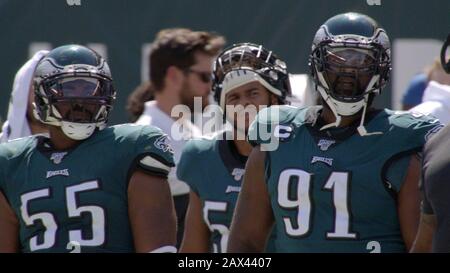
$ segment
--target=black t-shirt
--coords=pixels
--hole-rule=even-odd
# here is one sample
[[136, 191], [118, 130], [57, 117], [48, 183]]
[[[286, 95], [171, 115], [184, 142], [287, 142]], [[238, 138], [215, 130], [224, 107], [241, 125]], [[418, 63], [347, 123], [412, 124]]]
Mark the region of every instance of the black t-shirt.
[[423, 162], [423, 187], [422, 187], [424, 198], [422, 206], [422, 212], [426, 214], [435, 214], [437, 221], [437, 228], [433, 240], [433, 252], [450, 252], [450, 125], [442, 129], [434, 136], [429, 140], [424, 149]]

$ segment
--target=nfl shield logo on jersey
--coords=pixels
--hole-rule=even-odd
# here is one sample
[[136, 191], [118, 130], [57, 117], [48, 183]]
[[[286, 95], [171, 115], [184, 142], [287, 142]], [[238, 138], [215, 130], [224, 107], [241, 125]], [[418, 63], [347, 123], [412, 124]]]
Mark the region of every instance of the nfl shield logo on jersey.
[[337, 142], [333, 140], [324, 139], [320, 139], [318, 143], [318, 145], [320, 149], [320, 150], [325, 151], [329, 149], [329, 147], [335, 143]]
[[68, 152], [56, 152], [51, 154], [50, 160], [52, 160], [54, 164], [59, 164], [63, 161], [62, 160], [67, 153]]
[[245, 170], [240, 168], [234, 168], [231, 175], [234, 177], [234, 180], [239, 181], [241, 180], [243, 175], [245, 174]]

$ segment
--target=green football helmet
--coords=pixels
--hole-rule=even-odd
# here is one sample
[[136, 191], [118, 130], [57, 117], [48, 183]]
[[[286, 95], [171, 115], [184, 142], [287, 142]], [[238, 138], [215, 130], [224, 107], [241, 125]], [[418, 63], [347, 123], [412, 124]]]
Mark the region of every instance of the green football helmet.
[[222, 108], [225, 109], [225, 97], [227, 93], [233, 89], [252, 81], [256, 81], [263, 85], [267, 90], [277, 96], [280, 104], [286, 104], [291, 94], [291, 88], [286, 63], [277, 56], [276, 54], [260, 45], [251, 43], [238, 43], [226, 48], [215, 60], [213, 68], [212, 80], [213, 84], [212, 89], [215, 99]]
[[106, 125], [116, 94], [109, 66], [101, 56], [93, 50], [81, 45], [64, 45], [49, 52], [37, 65], [34, 77], [34, 89], [35, 95], [34, 112], [37, 119], [46, 124], [54, 126], [60, 126], [63, 132], [70, 138], [77, 140], [87, 139], [97, 129], [103, 129]]
[[[365, 111], [375, 95], [379, 94], [388, 81], [391, 69], [391, 55], [389, 38], [384, 29], [373, 19], [366, 15], [351, 12], [337, 15], [327, 20], [319, 29], [314, 37], [309, 63], [312, 77], [315, 83], [316, 88], [323, 100], [333, 112], [336, 117], [336, 122], [325, 127], [339, 126], [341, 117], [355, 115], [363, 109], [362, 125], [364, 119]], [[363, 126], [359, 129], [361, 133], [365, 130]]]

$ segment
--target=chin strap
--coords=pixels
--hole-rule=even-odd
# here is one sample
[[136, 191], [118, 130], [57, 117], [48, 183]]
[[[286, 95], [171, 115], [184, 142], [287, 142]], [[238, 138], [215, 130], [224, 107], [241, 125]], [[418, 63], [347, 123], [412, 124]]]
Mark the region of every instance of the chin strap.
[[365, 102], [363, 108], [363, 113], [361, 119], [360, 124], [357, 128], [358, 133], [362, 136], [379, 135], [384, 134], [381, 132], [376, 132], [368, 133], [364, 125], [364, 122], [366, 113], [368, 98], [369, 94], [364, 97]]
[[323, 98], [326, 98], [325, 101], [333, 113], [335, 117], [335, 122], [325, 125], [320, 128], [321, 131], [332, 127], [337, 127], [340, 125], [341, 121], [341, 117], [337, 112], [337, 111], [332, 102], [329, 102], [329, 100], [331, 100], [330, 96], [321, 88], [319, 88], [319, 92], [320, 92]]
[[[360, 124], [357, 128], [357, 130], [360, 136], [380, 135], [384, 133], [382, 132], [376, 132], [368, 133], [364, 125], [365, 118], [367, 109], [367, 106], [369, 95], [368, 93], [365, 97], [364, 95], [364, 101], [363, 112], [361, 117]], [[326, 93], [326, 102], [333, 113], [336, 119], [335, 122], [326, 125], [320, 128], [321, 131], [327, 129], [331, 127], [338, 127], [340, 124], [342, 119], [341, 117], [334, 106], [332, 102], [330, 103], [327, 101], [330, 100], [330, 96]]]

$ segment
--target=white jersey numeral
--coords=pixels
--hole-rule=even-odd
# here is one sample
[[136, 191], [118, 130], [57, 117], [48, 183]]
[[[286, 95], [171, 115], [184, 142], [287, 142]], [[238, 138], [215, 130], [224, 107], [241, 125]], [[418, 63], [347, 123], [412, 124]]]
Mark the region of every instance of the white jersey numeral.
[[[297, 209], [297, 215], [296, 222], [293, 224], [288, 216], [283, 218], [287, 234], [291, 236], [304, 236], [309, 230], [310, 226], [311, 210], [310, 187], [311, 175], [303, 170], [289, 169], [282, 172], [279, 179], [278, 188], [278, 203], [282, 208], [289, 209]], [[291, 188], [289, 184], [297, 182], [297, 190], [295, 199], [290, 199], [289, 189]], [[291, 178], [297, 178], [295, 181]]]
[[[97, 246], [102, 245], [105, 241], [105, 216], [104, 209], [98, 206], [78, 206], [78, 193], [85, 191], [90, 191], [99, 189], [99, 185], [98, 181], [89, 181], [83, 183], [67, 187], [66, 190], [66, 205], [69, 218], [78, 218], [86, 214], [90, 214], [92, 225], [92, 236], [88, 239], [83, 238], [81, 230], [69, 230], [69, 242], [66, 248], [75, 253], [80, 252], [81, 246]], [[32, 237], [29, 242], [30, 251], [34, 251], [52, 248], [55, 244], [58, 227], [55, 217], [51, 212], [40, 212], [32, 214], [29, 213], [30, 207], [30, 203], [39, 199], [47, 198], [51, 198], [50, 189], [46, 188], [21, 195], [21, 205], [20, 209], [22, 218], [27, 227], [35, 225], [39, 222], [46, 228], [40, 243], [37, 236]]]
[[220, 212], [224, 213], [227, 209], [227, 204], [228, 203], [224, 202], [204, 201], [203, 214], [204, 220], [212, 232], [217, 231], [221, 236], [220, 245], [213, 243], [213, 249], [215, 253], [225, 253], [227, 249], [228, 240], [229, 234], [229, 229], [227, 226], [220, 224], [212, 224], [209, 216], [211, 212]]
[[82, 232], [81, 230], [73, 230], [69, 231], [69, 240], [77, 242], [82, 246], [98, 246], [103, 244], [105, 240], [105, 215], [104, 211], [101, 207], [97, 206], [78, 206], [77, 201], [77, 194], [78, 192], [94, 190], [99, 188], [98, 181], [89, 181], [84, 183], [72, 186], [66, 188], [67, 204], [68, 216], [72, 218], [76, 217], [80, 217], [84, 213], [91, 213], [92, 223], [91, 225], [92, 229], [92, 239], [83, 239]]
[[[311, 193], [312, 175], [305, 171], [297, 169], [286, 169], [280, 175], [278, 183], [278, 196], [277, 200], [280, 207], [287, 210], [297, 209], [297, 216], [295, 222], [289, 217], [283, 218], [286, 233], [290, 236], [297, 237], [304, 236], [309, 233], [311, 225], [312, 204]], [[350, 226], [351, 221], [349, 206], [349, 191], [350, 175], [346, 172], [333, 172], [325, 183], [324, 190], [332, 191], [335, 214], [334, 229], [326, 234], [327, 238], [343, 238], [356, 239], [358, 234], [351, 232]], [[296, 188], [296, 192], [289, 191]]]
[[50, 190], [47, 188], [23, 194], [21, 197], [21, 205], [20, 209], [22, 218], [26, 225], [27, 226], [32, 226], [40, 221], [45, 228], [45, 231], [43, 235], [43, 239], [41, 243], [38, 242], [38, 235], [35, 236], [30, 239], [30, 251], [34, 251], [51, 248], [55, 243], [56, 234], [57, 226], [54, 215], [48, 212], [41, 212], [33, 214], [29, 214], [29, 205], [32, 200], [47, 198], [50, 198]]
[[333, 191], [333, 200], [335, 208], [335, 223], [334, 232], [327, 232], [327, 238], [347, 238], [354, 239], [357, 237], [355, 233], [350, 232], [350, 217], [348, 205], [349, 201], [348, 195], [349, 185], [349, 172], [333, 172], [327, 181], [324, 187], [325, 189]]
[[381, 244], [377, 241], [372, 241], [368, 242], [368, 243], [366, 247], [366, 249], [370, 251], [370, 253], [381, 253]]

